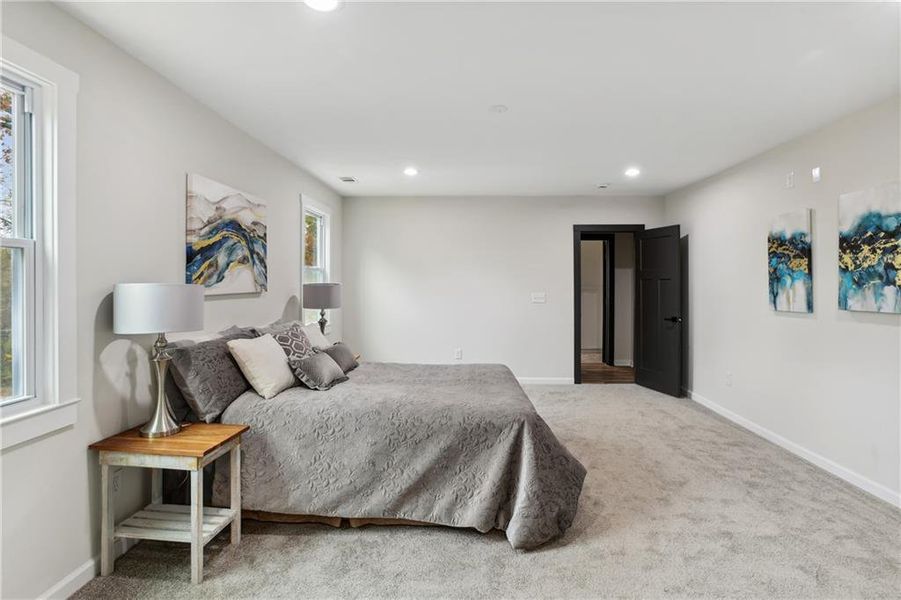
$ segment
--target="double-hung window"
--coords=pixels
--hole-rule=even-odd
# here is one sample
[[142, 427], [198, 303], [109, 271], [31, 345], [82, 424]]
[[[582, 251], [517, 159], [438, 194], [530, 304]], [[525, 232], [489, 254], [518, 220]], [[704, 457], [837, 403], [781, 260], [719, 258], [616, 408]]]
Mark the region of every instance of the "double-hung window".
[[36, 398], [39, 381], [41, 350], [37, 347], [42, 336], [37, 330], [39, 325], [37, 317], [41, 315], [40, 288], [43, 261], [41, 238], [41, 209], [35, 174], [35, 118], [34, 89], [23, 82], [4, 76], [0, 82], [0, 196], [0, 232], [2, 239], [0, 250], [0, 363], [0, 406]]
[[[302, 279], [303, 283], [321, 283], [328, 282], [329, 242], [329, 229], [328, 216], [323, 212], [311, 207], [305, 207], [303, 214], [303, 270]], [[309, 323], [319, 319], [319, 312], [314, 309], [305, 309], [303, 314], [304, 322]]]
[[78, 75], [4, 35], [0, 60], [0, 448], [7, 449], [73, 424], [77, 416], [76, 324], [75, 235], [76, 206], [75, 189], [75, 135]]

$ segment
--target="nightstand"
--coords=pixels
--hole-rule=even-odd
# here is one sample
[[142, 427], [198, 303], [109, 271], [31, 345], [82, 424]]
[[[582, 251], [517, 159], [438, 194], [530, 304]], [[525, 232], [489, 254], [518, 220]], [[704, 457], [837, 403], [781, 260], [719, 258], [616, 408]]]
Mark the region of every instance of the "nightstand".
[[[245, 425], [189, 423], [178, 433], [164, 438], [142, 438], [137, 427], [90, 445], [89, 449], [98, 450], [101, 469], [101, 576], [110, 575], [114, 568], [113, 543], [116, 537], [191, 543], [191, 577], [194, 584], [203, 580], [203, 546], [231, 523], [231, 544], [239, 544], [241, 532], [240, 446], [241, 435], [250, 428]], [[113, 489], [110, 467], [145, 467], [152, 469], [152, 499], [149, 505], [118, 524], [114, 524]], [[203, 507], [203, 468], [226, 453], [230, 453], [230, 508]], [[162, 469], [191, 471], [191, 505], [179, 505], [162, 503]]]

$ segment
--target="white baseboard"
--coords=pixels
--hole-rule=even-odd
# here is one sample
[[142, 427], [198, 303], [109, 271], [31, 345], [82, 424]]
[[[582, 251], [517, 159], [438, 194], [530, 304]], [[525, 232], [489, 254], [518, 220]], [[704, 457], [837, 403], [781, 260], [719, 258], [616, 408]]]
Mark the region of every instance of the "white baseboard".
[[[100, 570], [100, 559], [99, 555], [90, 559], [67, 575], [38, 597], [41, 600], [63, 600], [70, 597], [78, 590], [98, 575]], [[115, 554], [117, 558], [137, 544], [141, 540], [125, 538], [117, 538], [115, 545]]]
[[574, 382], [573, 378], [561, 377], [518, 377], [517, 380], [522, 385], [564, 385], [573, 384]]
[[614, 362], [614, 366], [634, 367], [632, 366], [634, 366], [633, 361], [634, 360], [628, 359], [615, 359]]
[[901, 494], [883, 485], [853, 471], [794, 442], [731, 411], [690, 390], [685, 389], [687, 397], [730, 421], [775, 444], [818, 467], [838, 477], [860, 489], [876, 497], [897, 507], [901, 508]]

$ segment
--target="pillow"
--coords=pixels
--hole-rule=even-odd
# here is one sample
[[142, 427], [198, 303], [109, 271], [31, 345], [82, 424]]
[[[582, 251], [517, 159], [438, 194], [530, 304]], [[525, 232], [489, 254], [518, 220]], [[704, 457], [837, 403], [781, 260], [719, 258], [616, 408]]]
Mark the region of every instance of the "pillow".
[[328, 354], [339, 366], [345, 374], [351, 371], [357, 367], [358, 363], [353, 352], [347, 345], [342, 342], [338, 342], [331, 346], [322, 350], [322, 353]]
[[302, 326], [303, 331], [310, 341], [315, 350], [322, 350], [330, 346], [331, 344], [328, 340], [322, 333], [317, 322]]
[[291, 359], [290, 365], [295, 374], [307, 387], [317, 390], [327, 390], [339, 383], [346, 381], [348, 378], [337, 363], [325, 352], [315, 354], [303, 359]]
[[273, 334], [285, 331], [295, 325], [302, 326], [302, 322], [294, 320], [283, 321], [279, 320], [280, 321], [275, 321], [266, 326], [253, 328], [259, 337], [268, 333]]
[[248, 383], [229, 351], [227, 344], [229, 340], [252, 338], [253, 334], [245, 329], [223, 337], [180, 347], [170, 348], [170, 373], [185, 402], [199, 420], [208, 423], [216, 420], [229, 404], [248, 389]]
[[293, 386], [295, 381], [282, 348], [270, 333], [260, 337], [251, 339], [238, 339], [227, 342], [228, 348], [244, 375], [258, 394], [264, 398], [269, 399], [284, 390]]
[[314, 350], [309, 339], [304, 333], [299, 324], [294, 324], [289, 328], [281, 332], [272, 334], [276, 342], [281, 346], [289, 361], [293, 358], [302, 359], [313, 354]]

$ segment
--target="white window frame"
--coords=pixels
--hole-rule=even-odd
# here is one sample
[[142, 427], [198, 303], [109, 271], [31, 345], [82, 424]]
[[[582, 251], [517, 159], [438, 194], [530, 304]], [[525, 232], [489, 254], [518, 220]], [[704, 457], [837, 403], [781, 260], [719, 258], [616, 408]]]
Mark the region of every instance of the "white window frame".
[[[21, 342], [25, 346], [22, 358], [23, 389], [21, 395], [0, 400], [0, 408], [35, 400], [39, 403], [46, 394], [40, 374], [44, 372], [43, 321], [35, 318], [43, 314], [42, 299], [42, 287], [44, 267], [43, 237], [42, 182], [39, 170], [44, 166], [37, 161], [42, 154], [41, 134], [42, 90], [29, 79], [9, 72], [4, 67], [2, 75], [3, 80], [12, 84], [20, 97], [16, 105], [22, 109], [16, 116], [17, 127], [24, 125], [20, 117], [27, 114], [30, 120], [28, 135], [23, 137], [20, 130], [15, 130], [15, 178], [17, 230], [14, 237], [0, 239], [0, 247], [21, 250], [23, 255], [23, 271], [22, 276], [24, 329]], [[19, 169], [20, 163], [29, 166], [27, 171]]]
[[[321, 224], [318, 254], [320, 259], [320, 265], [316, 267], [309, 267], [304, 264], [303, 269], [309, 268], [315, 270], [321, 271], [327, 280], [329, 274], [330, 252], [330, 223], [329, 215], [325, 212], [315, 207], [307, 205], [303, 210], [303, 217], [304, 239], [306, 236], [306, 217], [308, 213], [320, 219]], [[305, 251], [305, 239], [303, 247]]]
[[[0, 59], [0, 75], [30, 89], [33, 112], [33, 177], [34, 243], [26, 273], [32, 274], [33, 281], [26, 288], [32, 290], [34, 301], [25, 303], [34, 310], [26, 316], [26, 334], [33, 338], [30, 349], [34, 355], [27, 359], [26, 396], [0, 405], [0, 447], [4, 450], [74, 424], [77, 416], [76, 340], [75, 279], [75, 234], [76, 102], [79, 76], [12, 39], [2, 36], [3, 55]], [[3, 246], [25, 247], [17, 240], [4, 240]]]
[[[328, 282], [330, 277], [331, 257], [331, 213], [319, 204], [303, 197], [301, 204], [301, 229], [302, 233], [301, 242], [301, 288], [304, 282], [304, 271], [309, 268], [321, 271], [324, 277], [323, 281]], [[320, 267], [308, 267], [305, 263], [305, 241], [307, 233], [306, 226], [306, 218], [307, 212], [321, 219], [320, 244]], [[301, 309], [305, 311], [309, 310], [315, 312], [315, 309]], [[306, 323], [306, 313], [304, 312], [304, 319]]]

